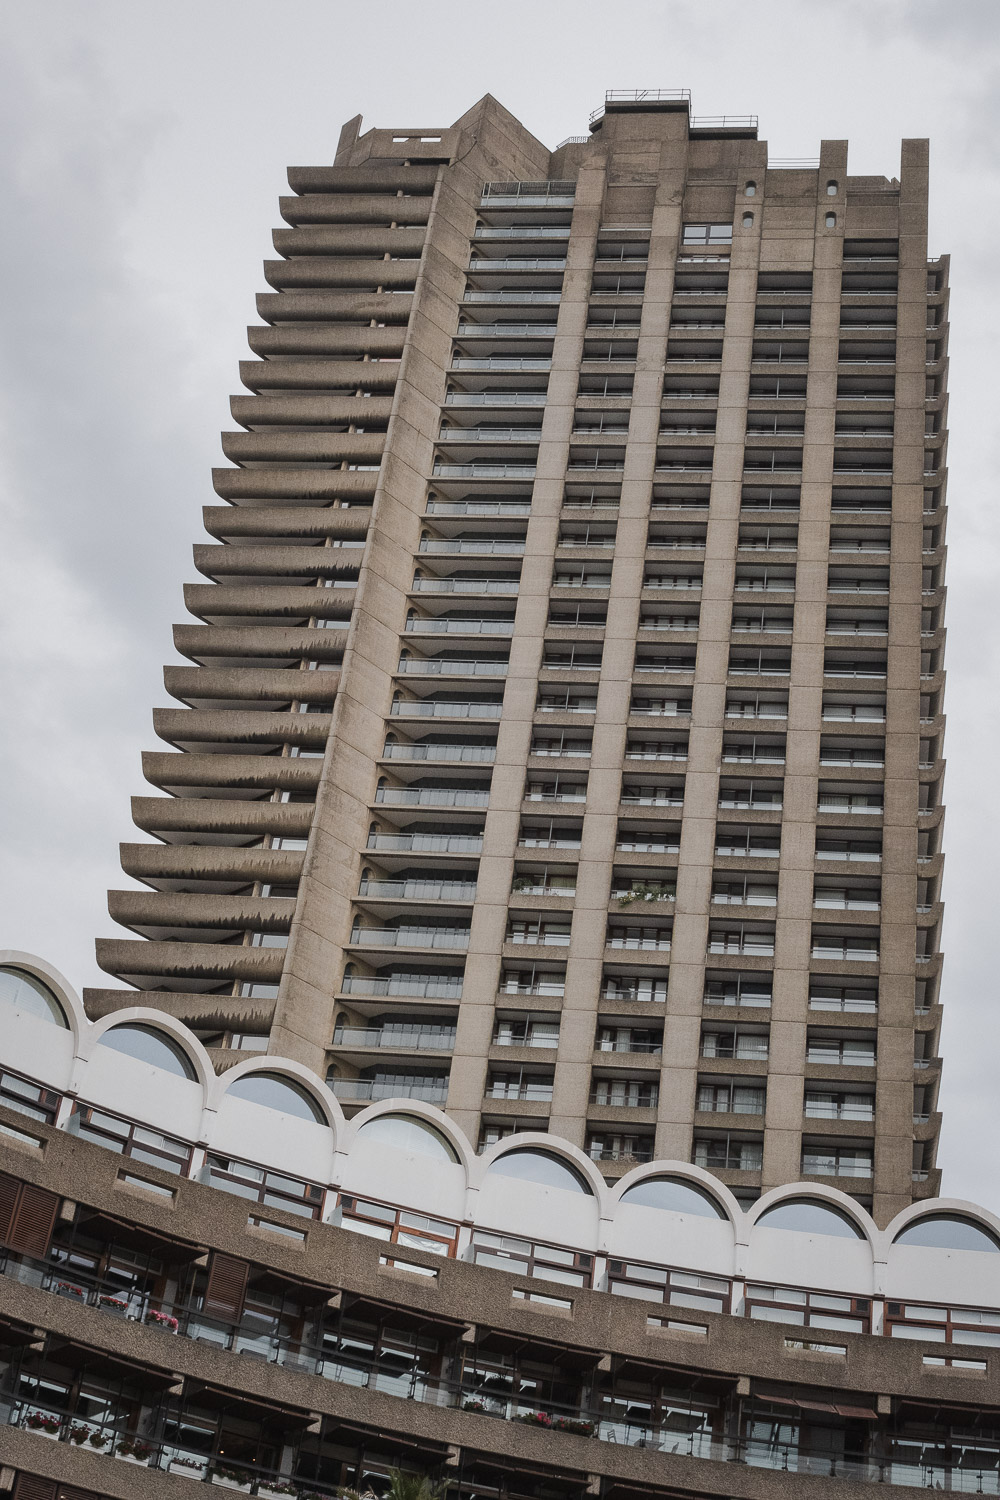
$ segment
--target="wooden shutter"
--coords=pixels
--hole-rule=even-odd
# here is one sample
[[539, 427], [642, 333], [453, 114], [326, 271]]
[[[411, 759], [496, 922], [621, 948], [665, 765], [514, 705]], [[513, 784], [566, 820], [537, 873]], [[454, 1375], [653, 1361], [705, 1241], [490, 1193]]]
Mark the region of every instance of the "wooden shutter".
[[47, 1257], [60, 1202], [58, 1195], [26, 1182], [22, 1187], [14, 1221], [9, 1236], [9, 1245], [13, 1249], [38, 1258]]
[[234, 1321], [238, 1320], [242, 1313], [249, 1270], [249, 1262], [215, 1252], [212, 1257], [204, 1299], [204, 1310], [206, 1314]]
[[22, 1184], [19, 1180], [6, 1174], [0, 1174], [0, 1243], [7, 1244], [10, 1232], [12, 1227]]
[[13, 1250], [42, 1259], [47, 1255], [60, 1201], [59, 1196], [46, 1190], [0, 1173], [0, 1242]]
[[23, 1472], [18, 1472], [12, 1492], [12, 1500], [56, 1500], [56, 1481]]

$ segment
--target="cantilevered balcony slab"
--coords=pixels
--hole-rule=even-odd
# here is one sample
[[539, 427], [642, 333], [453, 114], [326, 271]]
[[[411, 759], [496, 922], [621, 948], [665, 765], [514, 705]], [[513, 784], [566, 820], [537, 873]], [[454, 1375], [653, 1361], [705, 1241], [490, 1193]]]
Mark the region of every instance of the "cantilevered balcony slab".
[[322, 760], [270, 755], [235, 755], [157, 752], [143, 752], [142, 763], [144, 776], [151, 784], [181, 795], [185, 790], [204, 787], [231, 788], [237, 796], [240, 791], [261, 792], [273, 789], [294, 791], [313, 796], [320, 780]]
[[286, 501], [298, 506], [313, 501], [325, 504], [337, 499], [371, 501], [374, 497], [378, 479], [378, 470], [348, 471], [296, 467], [294, 468], [252, 469], [218, 468], [213, 470], [213, 486], [221, 498], [248, 505], [260, 500], [276, 502]]
[[251, 843], [266, 836], [307, 838], [312, 821], [313, 807], [308, 804], [232, 801], [227, 800], [160, 797], [137, 797], [132, 800], [132, 817], [137, 826], [167, 842], [221, 844]]
[[336, 696], [340, 673], [334, 670], [306, 674], [294, 669], [169, 667], [164, 670], [164, 685], [171, 695], [194, 706], [207, 707], [224, 707], [236, 702], [251, 706], [257, 702], [290, 702], [297, 699], [331, 704]]
[[288, 577], [290, 583], [302, 577], [319, 577], [335, 579], [340, 575], [355, 572], [361, 564], [360, 549], [282, 546], [276, 542], [272, 544], [239, 546], [204, 544], [194, 546], [192, 555], [197, 569], [208, 576], [222, 578], [230, 574], [243, 577], [255, 574], [272, 577]]
[[346, 259], [350, 257], [381, 258], [388, 254], [394, 257], [415, 258], [420, 256], [426, 239], [424, 226], [340, 224], [310, 224], [287, 228], [276, 228], [272, 234], [272, 242], [277, 253], [284, 257], [326, 256]]
[[304, 858], [303, 851], [256, 847], [246, 848], [174, 844], [121, 844], [120, 854], [123, 871], [157, 890], [189, 889], [194, 883], [200, 893], [225, 895], [257, 881], [283, 885], [295, 885], [300, 877]]
[[[397, 370], [394, 362], [326, 359], [317, 358], [292, 361], [269, 360], [241, 361], [239, 367], [240, 381], [253, 392], [302, 390], [312, 392], [325, 389], [340, 390], [349, 385], [362, 390], [391, 392], [396, 382]], [[392, 333], [395, 340], [399, 340], [399, 330], [365, 330], [358, 333]], [[272, 329], [257, 329], [258, 333], [274, 333]], [[312, 330], [324, 334], [335, 330]]]
[[83, 993], [84, 1006], [89, 1017], [96, 1020], [134, 1006], [149, 1007], [173, 1016], [193, 1027], [220, 1030], [234, 1030], [264, 1032], [272, 1025], [276, 1002], [272, 999], [251, 998], [221, 993], [204, 994], [158, 989], [86, 988]]
[[184, 585], [184, 599], [189, 612], [209, 623], [229, 621], [234, 617], [242, 617], [245, 622], [253, 624], [256, 616], [265, 616], [281, 621], [288, 617], [305, 624], [309, 617], [342, 620], [350, 616], [356, 580], [342, 579], [329, 589], [292, 582], [276, 586], [238, 584], [232, 585]]
[[368, 322], [392, 324], [406, 324], [413, 298], [410, 293], [382, 293], [359, 291], [328, 291], [317, 290], [258, 294], [256, 301], [258, 315], [266, 322], [277, 325], [293, 322]]
[[246, 712], [236, 709], [209, 710], [168, 708], [153, 710], [154, 728], [158, 736], [180, 749], [217, 749], [224, 753], [231, 742], [240, 744], [240, 753], [253, 754], [256, 746], [265, 751], [276, 745], [288, 744], [322, 752], [329, 734], [330, 720], [327, 714], [276, 713], [261, 711]]
[[272, 368], [276, 375], [284, 375], [285, 361], [277, 362], [280, 356], [305, 356], [311, 359], [342, 355], [368, 355], [370, 360], [387, 360], [387, 372], [395, 378], [398, 372], [396, 364], [402, 352], [406, 330], [403, 324], [370, 327], [366, 321], [365, 326], [326, 324], [283, 324], [271, 327], [250, 326], [247, 331], [249, 348], [255, 353], [275, 362]]
[[309, 193], [279, 199], [279, 211], [288, 224], [383, 224], [404, 218], [409, 225], [425, 225], [430, 215], [431, 196], [400, 198], [393, 193], [383, 196], [362, 190], [353, 192], [339, 192], [331, 194]]
[[371, 506], [357, 505], [349, 508], [303, 507], [246, 508], [229, 506], [203, 506], [205, 529], [218, 538], [273, 537], [280, 544], [285, 537], [362, 541], [366, 538], [371, 518]]
[[373, 157], [363, 165], [347, 169], [335, 166], [290, 166], [287, 171], [288, 182], [294, 193], [303, 195], [326, 194], [338, 195], [331, 201], [339, 202], [341, 194], [352, 192], [360, 194], [393, 193], [398, 189], [410, 194], [430, 194], [438, 177], [438, 166], [412, 163], [402, 168], [397, 161], [383, 161]]
[[262, 625], [231, 627], [212, 625], [176, 625], [173, 630], [174, 645], [179, 652], [193, 660], [214, 665], [248, 666], [253, 664], [270, 665], [270, 658], [305, 659], [339, 664], [346, 644], [347, 630], [330, 630], [300, 627]]
[[387, 422], [391, 409], [391, 396], [362, 397], [313, 393], [275, 393], [258, 396], [232, 396], [230, 406], [234, 420], [247, 427], [271, 424], [285, 424], [320, 425], [350, 423], [362, 424], [366, 429]]
[[108, 911], [115, 921], [145, 937], [173, 937], [172, 929], [182, 932], [186, 929], [201, 930], [205, 936], [192, 937], [193, 941], [218, 941], [220, 934], [249, 930], [275, 934], [287, 933], [296, 903], [290, 898], [265, 898], [246, 896], [228, 896], [206, 893], [168, 893], [149, 891], [112, 891], [108, 893]]
[[299, 255], [289, 260], [264, 261], [264, 275], [269, 284], [278, 289], [294, 288], [351, 289], [356, 287], [365, 290], [375, 286], [412, 291], [420, 259], [386, 260], [381, 257], [362, 258], [343, 255]]
[[237, 464], [284, 463], [300, 462], [323, 464], [357, 463], [376, 464], [380, 462], [385, 444], [385, 433], [333, 433], [308, 431], [292, 432], [263, 431], [222, 433], [222, 446], [225, 456]]
[[284, 958], [284, 949], [212, 944], [97, 938], [97, 962], [103, 970], [137, 986], [190, 989], [200, 989], [238, 980], [276, 983], [280, 979]]

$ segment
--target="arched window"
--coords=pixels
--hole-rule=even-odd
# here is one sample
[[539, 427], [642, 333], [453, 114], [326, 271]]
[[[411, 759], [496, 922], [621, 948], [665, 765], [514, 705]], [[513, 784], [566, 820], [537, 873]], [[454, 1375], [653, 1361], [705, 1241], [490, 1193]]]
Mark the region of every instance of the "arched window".
[[638, 1182], [622, 1195], [621, 1202], [703, 1217], [722, 1219], [728, 1217], [712, 1193], [686, 1180], [669, 1177], [651, 1177]]
[[358, 1131], [358, 1137], [393, 1147], [410, 1153], [453, 1162], [459, 1161], [457, 1153], [443, 1133], [427, 1122], [415, 1116], [404, 1114], [386, 1114], [375, 1117], [361, 1126]]
[[748, 212], [743, 214], [742, 219], [742, 224], [744, 228], [752, 228], [754, 221], [754, 215]]
[[10, 966], [0, 966], [0, 1004], [50, 1022], [64, 1029], [69, 1028], [63, 1009], [52, 991], [41, 981], [26, 971]]
[[826, 185], [826, 192], [828, 196], [836, 196], [839, 190], [837, 181], [833, 180], [829, 180]]
[[835, 228], [837, 223], [837, 218], [835, 213], [827, 213], [825, 216], [825, 226], [828, 228]]
[[744, 190], [744, 195], [749, 198], [755, 196], [757, 190], [756, 183], [752, 181], [748, 181], [745, 185]]
[[1000, 1253], [1000, 1246], [993, 1234], [983, 1226], [963, 1217], [941, 1214], [934, 1214], [912, 1221], [895, 1237], [894, 1244], [921, 1246], [929, 1248], [971, 1250], [993, 1253]]
[[321, 1124], [327, 1123], [318, 1105], [302, 1087], [287, 1078], [272, 1073], [257, 1071], [240, 1076], [227, 1089], [228, 1094], [285, 1114]]
[[577, 1193], [592, 1195], [591, 1189], [580, 1174], [559, 1158], [546, 1152], [532, 1149], [510, 1151], [498, 1157], [488, 1168], [488, 1173], [493, 1173]]
[[193, 1065], [181, 1046], [158, 1028], [142, 1024], [125, 1023], [111, 1028], [100, 1037], [100, 1044], [166, 1072], [189, 1079], [196, 1077]]
[[778, 1229], [843, 1238], [864, 1239], [861, 1229], [847, 1214], [829, 1204], [811, 1199], [793, 1199], [778, 1204], [763, 1213], [756, 1224], [772, 1229]]

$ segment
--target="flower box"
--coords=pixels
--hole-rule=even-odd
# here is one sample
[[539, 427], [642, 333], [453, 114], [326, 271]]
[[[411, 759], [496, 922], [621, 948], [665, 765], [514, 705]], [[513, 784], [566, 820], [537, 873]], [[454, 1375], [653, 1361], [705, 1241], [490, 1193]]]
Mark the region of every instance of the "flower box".
[[554, 1418], [551, 1424], [553, 1430], [591, 1438], [596, 1430], [593, 1423], [584, 1419], [562, 1418]]
[[240, 1491], [249, 1495], [251, 1487], [250, 1481], [244, 1482], [221, 1476], [217, 1472], [213, 1472], [211, 1479], [211, 1483], [218, 1486]]
[[143, 1457], [139, 1457], [131, 1453], [126, 1453], [116, 1450], [114, 1456], [119, 1460], [139, 1466], [148, 1467], [150, 1462], [150, 1456]]
[[155, 1327], [170, 1333], [177, 1334], [179, 1326], [177, 1317], [152, 1310], [148, 1310], [143, 1320], [146, 1325]]
[[54, 1440], [59, 1440], [62, 1424], [61, 1419], [33, 1411], [23, 1421], [22, 1425], [28, 1430], [40, 1436]]
[[260, 1497], [265, 1497], [265, 1500], [290, 1500], [290, 1497], [298, 1497], [298, 1490], [294, 1485], [278, 1482], [272, 1485], [264, 1481], [259, 1481], [256, 1488], [256, 1494]]
[[83, 1423], [71, 1425], [68, 1434], [68, 1441], [77, 1446], [81, 1447], [86, 1446], [95, 1451], [103, 1451], [108, 1445], [110, 1441], [109, 1435], [101, 1431], [92, 1429]]
[[547, 1413], [539, 1411], [521, 1414], [515, 1420], [524, 1425], [534, 1426], [549, 1430], [552, 1426], [552, 1419]]
[[56, 1295], [78, 1300], [85, 1300], [85, 1293], [83, 1288], [78, 1285], [64, 1282], [59, 1282], [55, 1286]]
[[104, 1313], [124, 1319], [128, 1312], [128, 1303], [124, 1300], [107, 1296], [101, 1296], [98, 1300], [98, 1308]]
[[200, 1480], [205, 1476], [206, 1463], [187, 1462], [177, 1459], [172, 1459], [168, 1466], [168, 1472], [185, 1477], [189, 1477]]
[[486, 1414], [488, 1409], [485, 1401], [473, 1398], [464, 1401], [461, 1408], [463, 1412], [468, 1412], [482, 1414]]

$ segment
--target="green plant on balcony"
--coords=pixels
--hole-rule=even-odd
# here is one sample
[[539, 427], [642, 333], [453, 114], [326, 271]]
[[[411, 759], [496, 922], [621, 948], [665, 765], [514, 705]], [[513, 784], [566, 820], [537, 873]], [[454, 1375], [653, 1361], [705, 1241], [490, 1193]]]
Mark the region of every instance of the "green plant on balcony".
[[634, 882], [628, 891], [621, 895], [618, 899], [619, 906], [624, 907], [639, 901], [646, 902], [653, 902], [673, 898], [674, 893], [671, 887], [663, 883]]

